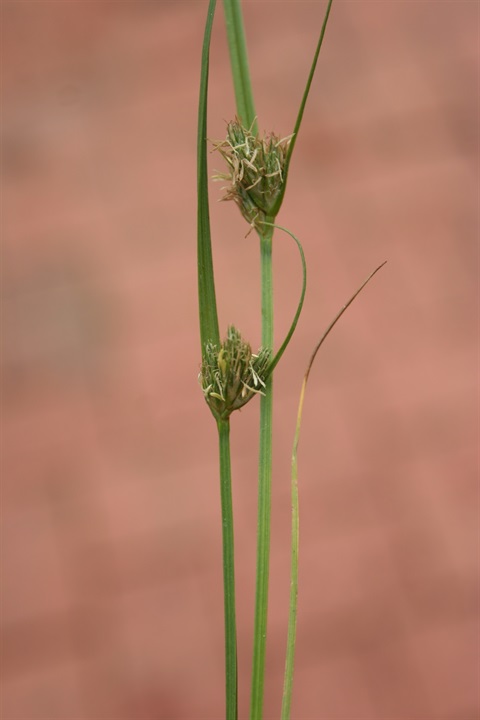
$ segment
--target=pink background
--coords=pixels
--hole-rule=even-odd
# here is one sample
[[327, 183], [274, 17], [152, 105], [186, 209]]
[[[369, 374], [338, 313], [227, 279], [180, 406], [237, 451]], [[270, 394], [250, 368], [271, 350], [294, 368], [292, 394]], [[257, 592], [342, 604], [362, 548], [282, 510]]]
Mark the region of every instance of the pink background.
[[[219, 495], [215, 429], [196, 383], [200, 357], [196, 297], [196, 122], [200, 53], [207, 2], [3, 2], [3, 395], [2, 452], [3, 652], [2, 720], [220, 720], [223, 716], [223, 629]], [[300, 450], [301, 554], [298, 639], [292, 720], [474, 720], [479, 717], [478, 650], [478, 349], [477, 318], [479, 4], [467, 1], [336, 1], [292, 166], [287, 196], [279, 220], [303, 240], [310, 273], [306, 306], [294, 340], [276, 373], [270, 622], [264, 719], [279, 719], [289, 593], [290, 457], [299, 387], [309, 355], [323, 328], [364, 277], [385, 258], [388, 264], [334, 330], [311, 375]], [[245, 19], [260, 128], [290, 134], [324, 12], [325, 2], [264, 2], [245, 2]], [[256, 514], [257, 402], [232, 418], [239, 633], [240, 719], [247, 719], [252, 641]], [[258, 247], [233, 204], [217, 204], [221, 187], [212, 185], [212, 227], [222, 332], [233, 321], [256, 347], [260, 339]], [[221, 6], [213, 34], [209, 135], [218, 140], [235, 113]], [[293, 242], [278, 233], [275, 242], [276, 339], [279, 344], [294, 312], [302, 276]]]

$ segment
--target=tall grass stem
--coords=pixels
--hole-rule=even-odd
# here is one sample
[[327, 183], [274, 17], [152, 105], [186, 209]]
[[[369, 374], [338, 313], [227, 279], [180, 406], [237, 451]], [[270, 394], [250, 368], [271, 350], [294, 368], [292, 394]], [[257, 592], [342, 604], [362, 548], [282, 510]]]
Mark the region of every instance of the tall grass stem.
[[[197, 192], [198, 198], [197, 221], [197, 259], [200, 336], [203, 359], [209, 342], [219, 347], [220, 341], [213, 266], [209, 209], [207, 154], [207, 109], [210, 43], [216, 4], [216, 0], [210, 0], [207, 14], [202, 51], [198, 117], [197, 150]], [[231, 479], [230, 436], [230, 427], [229, 420], [217, 419], [219, 442], [223, 559], [225, 647], [226, 720], [237, 720], [238, 710], [237, 653], [234, 562], [234, 536]]]
[[245, 127], [250, 128], [254, 134], [258, 131], [248, 60], [242, 12], [240, 0], [224, 0], [224, 10], [234, 87], [237, 111], [239, 118]]
[[225, 650], [226, 706], [226, 720], [237, 720], [238, 710], [238, 690], [236, 618], [235, 594], [234, 551], [234, 530], [231, 473], [230, 444], [230, 420], [218, 420], [220, 471], [222, 528], [223, 566], [224, 598]]
[[[261, 398], [260, 409], [258, 498], [256, 585], [253, 659], [252, 670], [251, 704], [250, 715], [251, 720], [261, 720], [263, 712], [264, 687], [267, 629], [270, 551], [271, 501], [272, 459], [273, 382], [273, 376], [269, 375], [265, 390], [265, 396]], [[273, 227], [266, 225], [264, 231], [260, 236], [261, 264], [262, 339], [262, 346], [273, 348], [273, 290], [272, 249]]]

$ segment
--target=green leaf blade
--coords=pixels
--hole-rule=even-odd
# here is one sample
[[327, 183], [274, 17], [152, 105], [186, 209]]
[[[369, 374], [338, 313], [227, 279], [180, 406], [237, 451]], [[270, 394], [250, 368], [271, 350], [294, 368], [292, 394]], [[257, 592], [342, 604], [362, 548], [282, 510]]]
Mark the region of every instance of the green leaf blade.
[[203, 356], [205, 346], [207, 342], [213, 342], [219, 345], [220, 339], [214, 279], [210, 223], [208, 182], [207, 147], [207, 105], [209, 66], [209, 55], [211, 35], [216, 4], [216, 0], [210, 0], [209, 4], [202, 52], [198, 120], [197, 149], [197, 246], [198, 296], [199, 307], [200, 335]]
[[318, 41], [304, 92], [302, 98], [295, 125], [291, 142], [289, 147], [284, 174], [283, 190], [277, 202], [272, 214], [276, 215], [281, 207], [286, 187], [290, 163], [294, 148], [297, 140], [313, 79], [315, 72], [326, 29], [330, 13], [333, 0], [328, 0], [328, 3]]
[[224, 0], [224, 9], [232, 72], [238, 117], [244, 126], [251, 129], [254, 134], [258, 131], [257, 126], [255, 108], [248, 61], [244, 28], [241, 5], [239, 0]]

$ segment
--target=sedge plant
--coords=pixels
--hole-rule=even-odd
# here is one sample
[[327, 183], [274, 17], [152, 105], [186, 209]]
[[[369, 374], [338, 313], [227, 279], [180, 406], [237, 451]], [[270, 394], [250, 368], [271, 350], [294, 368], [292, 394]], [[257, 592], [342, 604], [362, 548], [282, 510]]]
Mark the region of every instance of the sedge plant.
[[[270, 132], [260, 135], [253, 96], [240, 0], [223, 1], [236, 105], [236, 117], [227, 124], [226, 137], [212, 146], [225, 161], [225, 169], [215, 177], [227, 183], [223, 200], [234, 200], [251, 231], [258, 235], [260, 255], [262, 344], [256, 352], [233, 324], [228, 327], [224, 339], [220, 337], [214, 278], [209, 210], [207, 158], [207, 108], [210, 40], [217, 0], [209, 0], [202, 53], [197, 142], [197, 189], [198, 193], [197, 250], [199, 313], [202, 360], [199, 378], [204, 397], [217, 425], [218, 433], [223, 561], [225, 656], [225, 720], [238, 720], [238, 686], [234, 554], [234, 536], [230, 447], [230, 416], [258, 395], [260, 399], [256, 583], [250, 711], [250, 720], [262, 720], [267, 633], [272, 470], [273, 374], [294, 333], [304, 302], [307, 274], [304, 253], [298, 238], [289, 230], [277, 224], [276, 219], [284, 197], [292, 154], [296, 143], [333, 1], [329, 0], [293, 131], [282, 138]], [[278, 350], [274, 352], [272, 243], [275, 230], [283, 232], [296, 243], [302, 264], [303, 280], [299, 301], [289, 330]], [[311, 367], [321, 345], [341, 315], [379, 268], [377, 268], [348, 301], [329, 326], [314, 350], [302, 384], [292, 457], [292, 510], [291, 589], [282, 711], [282, 720], [290, 719], [297, 610], [298, 578], [298, 502], [297, 451], [305, 389]]]

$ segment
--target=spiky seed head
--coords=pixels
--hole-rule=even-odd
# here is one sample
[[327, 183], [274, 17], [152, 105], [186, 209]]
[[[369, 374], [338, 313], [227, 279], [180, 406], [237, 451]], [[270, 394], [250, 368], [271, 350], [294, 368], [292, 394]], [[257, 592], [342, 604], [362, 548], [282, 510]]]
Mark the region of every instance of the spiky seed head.
[[285, 178], [284, 173], [288, 148], [292, 136], [281, 139], [273, 133], [266, 134], [261, 138], [244, 127], [237, 118], [227, 125], [227, 135], [225, 140], [214, 145], [214, 149], [219, 151], [228, 165], [228, 172], [215, 175], [215, 179], [230, 181], [223, 199], [235, 201], [242, 214], [251, 225], [259, 227], [266, 217], [270, 215], [282, 191]]
[[265, 383], [271, 354], [269, 350], [261, 348], [257, 354], [253, 354], [250, 345], [244, 341], [239, 331], [231, 325], [227, 332], [227, 336], [219, 348], [215, 343], [206, 343], [199, 379], [206, 400], [216, 418], [226, 419], [233, 411], [242, 407], [256, 394], [264, 394]]

